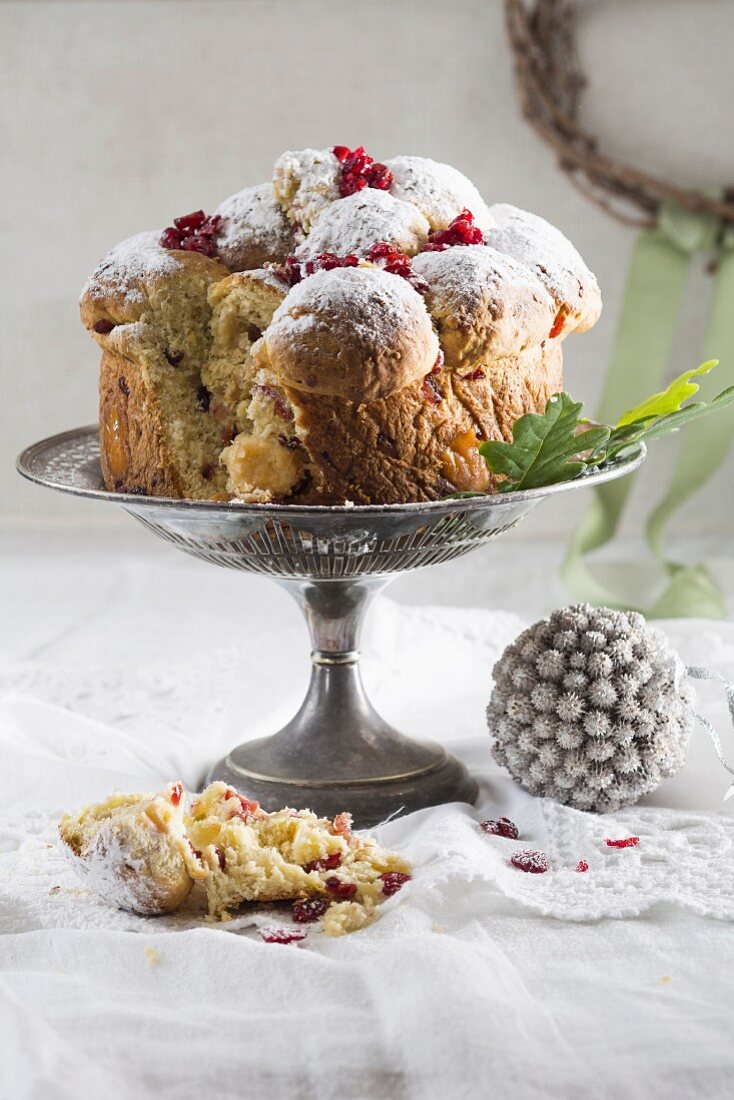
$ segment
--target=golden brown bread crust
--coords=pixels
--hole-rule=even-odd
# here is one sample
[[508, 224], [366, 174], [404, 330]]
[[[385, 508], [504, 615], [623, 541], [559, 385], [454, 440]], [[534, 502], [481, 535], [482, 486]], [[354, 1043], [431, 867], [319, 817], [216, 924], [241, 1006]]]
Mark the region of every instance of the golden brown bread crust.
[[106, 486], [111, 491], [159, 496], [180, 497], [184, 495], [183, 483], [176, 469], [173, 457], [166, 443], [166, 434], [159, 410], [148, 398], [139, 364], [119, 354], [106, 351], [102, 354], [99, 382], [100, 414], [100, 453], [102, 470]]
[[298, 493], [298, 501], [320, 503], [351, 501], [358, 503], [397, 503], [440, 499], [458, 490], [486, 491], [491, 483], [482, 460], [471, 472], [451, 461], [467, 432], [472, 432], [478, 442], [489, 439], [511, 439], [513, 421], [525, 412], [542, 412], [549, 397], [562, 388], [562, 350], [555, 341], [545, 349], [535, 348], [519, 356], [485, 364], [485, 376], [463, 381], [447, 370], [431, 376], [430, 389], [438, 400], [427, 399], [425, 383], [413, 385], [374, 403], [356, 405], [338, 398], [309, 395], [283, 387], [295, 410], [297, 434], [306, 452], [312, 480]]

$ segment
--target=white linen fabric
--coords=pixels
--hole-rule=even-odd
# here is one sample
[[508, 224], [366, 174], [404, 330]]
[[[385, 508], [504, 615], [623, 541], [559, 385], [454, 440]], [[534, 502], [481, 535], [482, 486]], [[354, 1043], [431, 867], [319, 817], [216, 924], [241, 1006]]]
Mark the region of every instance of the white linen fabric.
[[[0, 647], [0, 1097], [77, 1100], [93, 1088], [112, 1098], [145, 1097], [432, 1098], [690, 1098], [730, 1096], [734, 1085], [734, 805], [720, 801], [729, 782], [702, 730], [695, 733], [686, 770], [639, 806], [601, 818], [527, 796], [492, 764], [484, 719], [493, 661], [524, 624], [510, 613], [408, 607], [381, 599], [373, 610], [364, 647], [367, 686], [385, 716], [410, 733], [441, 739], [466, 761], [481, 783], [479, 804], [443, 806], [386, 823], [377, 831], [382, 842], [407, 854], [416, 876], [365, 931], [333, 941], [311, 929], [304, 946], [263, 944], [255, 927], [289, 922], [286, 914], [257, 910], [220, 925], [204, 921], [193, 897], [181, 913], [149, 920], [110, 908], [79, 882], [54, 843], [58, 814], [116, 789], [152, 789], [176, 777], [195, 790], [208, 765], [236, 741], [273, 731], [295, 711], [307, 679], [307, 643], [296, 613], [268, 581], [228, 575], [182, 559], [112, 559], [102, 563], [72, 559], [16, 561], [0, 580], [8, 627]], [[734, 679], [734, 623], [663, 623], [685, 663], [705, 664]], [[723, 689], [698, 685], [699, 704], [734, 757]], [[552, 868], [546, 875], [522, 874], [508, 860], [522, 846], [545, 850]], [[512, 818], [521, 830], [518, 842], [484, 834], [477, 823], [500, 814]], [[639, 835], [637, 848], [613, 849], [604, 840]]]

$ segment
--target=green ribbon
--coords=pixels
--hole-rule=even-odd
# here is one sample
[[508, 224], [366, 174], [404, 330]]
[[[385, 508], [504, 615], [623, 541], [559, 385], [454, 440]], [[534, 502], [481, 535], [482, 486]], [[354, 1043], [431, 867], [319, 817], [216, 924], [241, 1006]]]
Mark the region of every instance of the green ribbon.
[[[663, 550], [664, 527], [676, 509], [710, 477], [727, 455], [732, 436], [734, 417], [733, 409], [689, 428], [670, 487], [650, 518], [646, 528], [649, 544], [668, 575], [668, 584], [662, 596], [646, 609], [641, 598], [650, 575], [639, 563], [619, 563], [606, 566], [607, 584], [587, 565], [586, 556], [608, 542], [615, 534], [635, 479], [631, 476], [596, 488], [591, 504], [572, 537], [561, 575], [575, 597], [600, 605], [645, 610], [650, 617], [721, 616], [725, 613], [721, 594], [706, 567], [666, 561]], [[614, 424], [623, 411], [661, 387], [673, 345], [674, 332], [694, 255], [714, 248], [721, 234], [719, 222], [707, 215], [692, 215], [672, 205], [662, 205], [656, 228], [639, 234], [634, 250], [616, 338], [599, 409], [599, 420]], [[734, 327], [729, 316], [734, 302], [734, 237], [727, 234], [721, 248], [706, 342], [707, 356], [722, 359], [725, 386], [734, 382]], [[722, 382], [720, 367], [717, 381]]]

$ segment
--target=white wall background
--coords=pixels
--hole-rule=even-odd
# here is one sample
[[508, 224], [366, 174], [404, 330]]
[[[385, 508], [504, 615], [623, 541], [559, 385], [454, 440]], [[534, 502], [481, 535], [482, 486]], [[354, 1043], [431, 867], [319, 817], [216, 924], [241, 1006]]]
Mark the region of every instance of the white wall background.
[[[43, 520], [98, 524], [130, 523], [110, 508], [88, 505], [26, 485], [13, 471], [13, 457], [28, 441], [96, 418], [96, 350], [78, 323], [76, 299], [84, 277], [111, 245], [133, 232], [170, 223], [171, 217], [200, 206], [210, 210], [228, 193], [269, 177], [272, 160], [285, 148], [363, 143], [377, 158], [411, 151], [451, 162], [471, 176], [489, 201], [507, 200], [553, 219], [573, 239], [599, 277], [607, 305], [596, 331], [567, 342], [567, 387], [594, 407], [608, 357], [633, 235], [580, 198], [518, 113], [499, 0], [24, 0], [0, 3], [2, 158], [2, 319], [0, 415], [0, 516], [9, 527]], [[734, 3], [720, 0], [582, 0], [579, 34], [583, 64], [590, 78], [583, 111], [610, 150], [679, 181], [707, 186], [734, 183], [733, 69]], [[726, 470], [679, 517], [678, 530], [731, 532], [734, 520], [718, 503], [734, 472], [734, 458]], [[694, 278], [671, 372], [695, 365], [706, 311], [707, 281]], [[575, 497], [538, 510], [524, 532], [567, 532], [584, 503]], [[636, 514], [661, 487], [673, 459], [674, 443], [660, 445], [634, 495]]]

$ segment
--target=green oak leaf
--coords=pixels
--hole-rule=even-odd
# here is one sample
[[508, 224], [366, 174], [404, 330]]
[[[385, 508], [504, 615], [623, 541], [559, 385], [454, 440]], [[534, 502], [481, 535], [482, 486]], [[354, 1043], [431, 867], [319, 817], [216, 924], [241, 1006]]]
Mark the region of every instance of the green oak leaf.
[[568, 393], [562, 392], [549, 398], [543, 414], [531, 413], [522, 416], [513, 424], [513, 439], [511, 443], [493, 441], [482, 444], [479, 449], [492, 473], [499, 477], [498, 492], [504, 492], [537, 488], [570, 480], [578, 476], [586, 467], [587, 461], [583, 456], [601, 449], [609, 438], [611, 429], [605, 425], [583, 429], [580, 419], [582, 403], [575, 403]]

